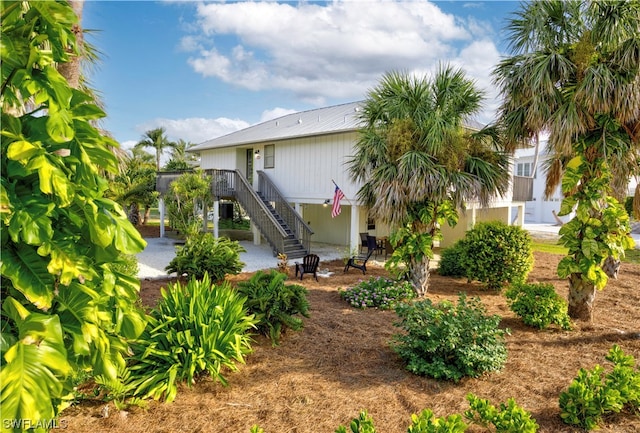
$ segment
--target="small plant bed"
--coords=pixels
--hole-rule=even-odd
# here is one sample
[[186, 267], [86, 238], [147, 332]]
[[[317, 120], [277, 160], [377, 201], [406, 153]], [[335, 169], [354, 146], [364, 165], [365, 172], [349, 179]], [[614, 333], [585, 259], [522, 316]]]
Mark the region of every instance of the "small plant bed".
[[369, 308], [374, 308], [384, 310], [393, 309], [400, 302], [411, 299], [416, 295], [409, 282], [395, 280], [385, 277], [370, 277], [369, 280], [361, 281], [357, 284], [347, 289], [339, 289], [340, 296], [353, 307], [362, 309]]

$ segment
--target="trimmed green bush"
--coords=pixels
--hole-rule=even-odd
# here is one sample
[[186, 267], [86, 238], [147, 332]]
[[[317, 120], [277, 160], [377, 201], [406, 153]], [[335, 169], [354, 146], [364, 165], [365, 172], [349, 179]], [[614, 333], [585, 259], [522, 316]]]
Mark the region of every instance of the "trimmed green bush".
[[[351, 422], [349, 426], [349, 431], [352, 433], [374, 433], [376, 432], [372, 417], [368, 415], [367, 411], [361, 411], [358, 418], [354, 418]], [[335, 431], [335, 433], [347, 433], [347, 430], [345, 426], [339, 426]]]
[[605, 358], [614, 364], [612, 371], [606, 375], [603, 367], [596, 365], [592, 370], [580, 369], [577, 376], [566, 391], [560, 394], [559, 403], [562, 418], [565, 423], [579, 426], [587, 430], [598, 429], [604, 415], [620, 412], [627, 409], [638, 414], [640, 406], [640, 369], [636, 367], [634, 357], [625, 355], [619, 346], [614, 345]]
[[484, 283], [490, 289], [501, 289], [505, 283], [511, 283], [524, 282], [533, 266], [533, 257], [530, 234], [518, 226], [512, 226], [499, 222], [478, 223], [462, 240], [464, 251], [462, 265], [466, 271], [466, 275], [469, 280], [476, 280]]
[[511, 310], [524, 320], [522, 321], [527, 325], [543, 329], [552, 324], [558, 325], [563, 329], [568, 330], [572, 329], [570, 316], [568, 316], [567, 301], [557, 294], [552, 284], [524, 284], [518, 283], [509, 288], [505, 294]]
[[401, 304], [395, 309], [402, 321], [395, 324], [406, 332], [393, 336], [392, 347], [405, 362], [407, 369], [415, 374], [457, 381], [466, 376], [476, 377], [486, 372], [500, 370], [506, 361], [507, 353], [504, 338], [506, 331], [498, 328], [500, 317], [496, 315], [486, 316], [484, 307], [478, 298], [467, 300], [466, 295], [461, 294], [457, 305], [445, 300], [435, 305], [428, 299], [410, 304]]
[[297, 331], [303, 328], [304, 324], [301, 318], [295, 316], [299, 314], [305, 317], [309, 317], [309, 304], [307, 298], [307, 289], [301, 285], [293, 284], [285, 284], [287, 275], [272, 269], [269, 273], [258, 271], [247, 281], [239, 282], [237, 288], [238, 292], [247, 298], [246, 305], [248, 311], [256, 316], [258, 330], [262, 333], [269, 336], [274, 346], [279, 344], [280, 337], [285, 327]]
[[178, 246], [176, 255], [165, 269], [169, 273], [175, 272], [179, 275], [185, 275], [190, 278], [202, 279], [205, 273], [209, 275], [210, 279], [215, 282], [223, 281], [226, 275], [240, 273], [244, 267], [244, 263], [240, 261], [240, 253], [246, 251], [237, 241], [233, 241], [225, 237], [216, 238], [209, 232], [193, 234], [187, 238], [184, 246]]
[[463, 261], [465, 252], [463, 243], [459, 240], [450, 247], [442, 250], [440, 255], [440, 259], [438, 267], [438, 273], [443, 276], [460, 277], [466, 277], [466, 271], [463, 265]]
[[362, 309], [369, 308], [376, 308], [385, 310], [393, 308], [401, 301], [415, 298], [415, 292], [410, 282], [394, 280], [389, 278], [381, 277], [372, 277], [368, 280], [362, 281], [352, 287], [345, 290], [339, 289], [339, 293], [342, 299], [346, 300], [351, 306]]
[[244, 356], [251, 352], [249, 330], [254, 329], [257, 321], [253, 316], [247, 314], [245, 307], [246, 298], [235, 291], [227, 281], [217, 286], [211, 283], [206, 273], [200, 280], [193, 278], [184, 286], [177, 282], [161, 290], [162, 297], [157, 307], [150, 313], [147, 327], [139, 339], [132, 344], [134, 353], [131, 359], [131, 379], [135, 389], [135, 395], [173, 401], [176, 395], [178, 381], [191, 386], [199, 375], [208, 373], [210, 377], [226, 385], [226, 381], [222, 373], [222, 369], [237, 370], [236, 362], [244, 363]]
[[491, 425], [495, 428], [495, 433], [536, 433], [539, 427], [536, 421], [532, 419], [530, 413], [518, 406], [513, 398], [508, 399], [507, 404], [501, 403], [498, 409], [486, 399], [482, 399], [469, 392], [467, 399], [470, 405], [470, 409], [464, 412], [465, 417], [470, 421], [484, 427]]

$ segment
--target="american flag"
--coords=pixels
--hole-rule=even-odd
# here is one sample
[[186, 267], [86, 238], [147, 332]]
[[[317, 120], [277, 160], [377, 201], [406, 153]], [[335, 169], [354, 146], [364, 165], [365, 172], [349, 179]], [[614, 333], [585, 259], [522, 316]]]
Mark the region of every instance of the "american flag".
[[340, 214], [341, 210], [340, 200], [345, 197], [343, 193], [340, 188], [336, 185], [335, 190], [333, 201], [331, 216], [334, 218]]

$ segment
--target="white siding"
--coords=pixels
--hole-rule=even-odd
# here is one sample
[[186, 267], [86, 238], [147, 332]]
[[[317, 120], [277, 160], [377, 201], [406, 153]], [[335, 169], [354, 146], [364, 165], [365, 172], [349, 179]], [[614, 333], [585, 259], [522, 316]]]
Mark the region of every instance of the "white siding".
[[222, 149], [216, 149], [202, 152], [200, 165], [202, 169], [225, 169], [234, 170], [237, 168], [243, 168], [237, 166], [238, 163], [237, 152], [236, 148], [224, 148]]

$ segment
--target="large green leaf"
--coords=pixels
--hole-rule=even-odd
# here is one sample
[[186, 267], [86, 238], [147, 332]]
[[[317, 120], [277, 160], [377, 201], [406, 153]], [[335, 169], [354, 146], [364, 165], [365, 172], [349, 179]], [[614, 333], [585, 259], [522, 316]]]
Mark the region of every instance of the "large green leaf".
[[54, 278], [47, 270], [47, 261], [42, 257], [37, 254], [33, 247], [20, 244], [9, 247], [3, 244], [1, 271], [2, 275], [10, 279], [14, 287], [18, 290], [31, 302], [38, 308], [45, 310], [50, 307], [53, 298]]
[[62, 331], [58, 317], [30, 312], [12, 297], [4, 299], [2, 308], [9, 318], [14, 321], [18, 330], [18, 340], [5, 354], [0, 375], [1, 390], [0, 399], [3, 419], [31, 420], [34, 425], [44, 419], [53, 419], [56, 415], [52, 401], [61, 394], [63, 380], [71, 371], [63, 341]]

